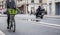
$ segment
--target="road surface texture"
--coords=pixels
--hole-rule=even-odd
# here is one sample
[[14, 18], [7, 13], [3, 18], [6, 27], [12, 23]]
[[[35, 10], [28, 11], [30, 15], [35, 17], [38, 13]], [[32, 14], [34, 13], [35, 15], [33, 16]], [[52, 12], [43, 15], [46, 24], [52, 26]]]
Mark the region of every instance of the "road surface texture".
[[[16, 25], [16, 32], [14, 32], [7, 30], [6, 26], [7, 28], [7, 24], [6, 20], [7, 22], [7, 17], [0, 17], [0, 30], [6, 35], [60, 35], [60, 27], [59, 22], [60, 24], [60, 19], [56, 19], [48, 18], [41, 19], [39, 22], [33, 21], [32, 22], [29, 18], [28, 20], [23, 18], [24, 17], [15, 17]], [[33, 17], [32, 16], [32, 18], [33, 18]], [[22, 19], [21, 20], [21, 18], [22, 18]], [[50, 23], [51, 23], [51, 24], [50, 25]]]

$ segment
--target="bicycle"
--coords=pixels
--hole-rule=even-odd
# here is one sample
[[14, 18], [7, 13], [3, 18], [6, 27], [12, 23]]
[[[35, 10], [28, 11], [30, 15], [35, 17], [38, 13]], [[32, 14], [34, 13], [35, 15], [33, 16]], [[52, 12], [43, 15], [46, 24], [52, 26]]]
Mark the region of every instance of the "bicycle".
[[9, 25], [9, 29], [13, 31], [14, 33], [16, 29], [14, 28], [16, 28], [14, 16], [16, 15], [10, 15]]
[[9, 10], [10, 17], [9, 24], [9, 29], [13, 31], [14, 33], [16, 29], [15, 18], [14, 20], [15, 15], [19, 12], [17, 11], [19, 10], [11, 8], [7, 10]]

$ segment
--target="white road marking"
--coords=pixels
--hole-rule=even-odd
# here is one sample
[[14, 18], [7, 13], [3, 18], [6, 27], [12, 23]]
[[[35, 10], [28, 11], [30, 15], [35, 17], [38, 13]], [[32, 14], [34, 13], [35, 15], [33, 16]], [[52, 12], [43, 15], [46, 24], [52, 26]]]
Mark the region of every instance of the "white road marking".
[[60, 25], [51, 23], [39, 22], [42, 24], [47, 24], [48, 25], [60, 27]]
[[32, 21], [30, 21], [34, 23], [30, 23], [33, 24], [44, 26], [53, 28], [60, 29], [60, 25], [51, 23], [41, 22], [35, 22], [35, 23]]
[[[41, 20], [41, 19], [24, 19], [30, 22], [34, 22], [30, 24], [42, 25], [42, 26], [47, 26], [47, 27], [57, 28], [57, 29], [60, 29], [60, 25], [57, 24], [53, 24], [53, 23], [46, 23], [46, 22], [36, 22], [36, 20]], [[52, 19], [52, 20], [56, 20], [56, 19]], [[35, 23], [34, 23], [35, 22]]]
[[49, 27], [56, 28], [60, 29], [60, 25], [51, 23], [41, 22], [39, 23], [41, 24]]
[[[58, 24], [49, 23], [43, 22], [39, 22], [41, 21], [37, 22], [35, 21], [35, 23], [33, 24], [41, 25], [49, 27], [57, 28], [60, 29], [60, 25]], [[34, 21], [29, 20], [32, 22], [34, 22]], [[38, 19], [37, 18], [37, 20], [38, 20]], [[39, 20], [40, 20], [40, 19], [39, 18]]]

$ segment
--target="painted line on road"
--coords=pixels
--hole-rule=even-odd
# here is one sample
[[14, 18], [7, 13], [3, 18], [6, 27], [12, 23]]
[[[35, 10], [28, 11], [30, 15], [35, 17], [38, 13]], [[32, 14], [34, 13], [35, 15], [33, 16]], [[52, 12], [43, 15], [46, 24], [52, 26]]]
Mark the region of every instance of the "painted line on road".
[[31, 24], [35, 24], [45, 26], [55, 28], [60, 29], [60, 25], [51, 23], [41, 22], [36, 22], [36, 20], [42, 20], [40, 19], [20, 19], [22, 20], [26, 20], [30, 22], [34, 22], [35, 20], [35, 23], [31, 23]]
[[41, 25], [49, 27], [56, 28], [60, 29], [60, 25], [51, 23], [41, 22], [39, 22], [40, 20], [37, 22], [35, 20], [33, 21], [29, 20], [29, 21], [34, 22], [35, 21], [34, 25], [35, 24]]
[[41, 22], [40, 22], [37, 24], [41, 25], [54, 28], [60, 29], [60, 25], [51, 23]]
[[6, 34], [1, 31], [0, 32], [0, 35], [4, 35]]
[[33, 23], [30, 24], [34, 24], [44, 26], [53, 28], [60, 29], [60, 25], [51, 23], [41, 22], [37, 22]]
[[40, 23], [49, 25], [54, 26], [60, 27], [60, 25], [51, 23], [40, 22]]

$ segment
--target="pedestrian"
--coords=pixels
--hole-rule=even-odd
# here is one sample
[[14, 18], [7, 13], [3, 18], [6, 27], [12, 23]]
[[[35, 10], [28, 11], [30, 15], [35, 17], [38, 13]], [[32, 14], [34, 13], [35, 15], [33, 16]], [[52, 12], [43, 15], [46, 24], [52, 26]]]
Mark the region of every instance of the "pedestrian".
[[36, 17], [39, 15], [41, 15], [41, 6], [38, 6], [37, 10], [36, 11]]
[[33, 11], [31, 9], [31, 14], [33, 14]]

